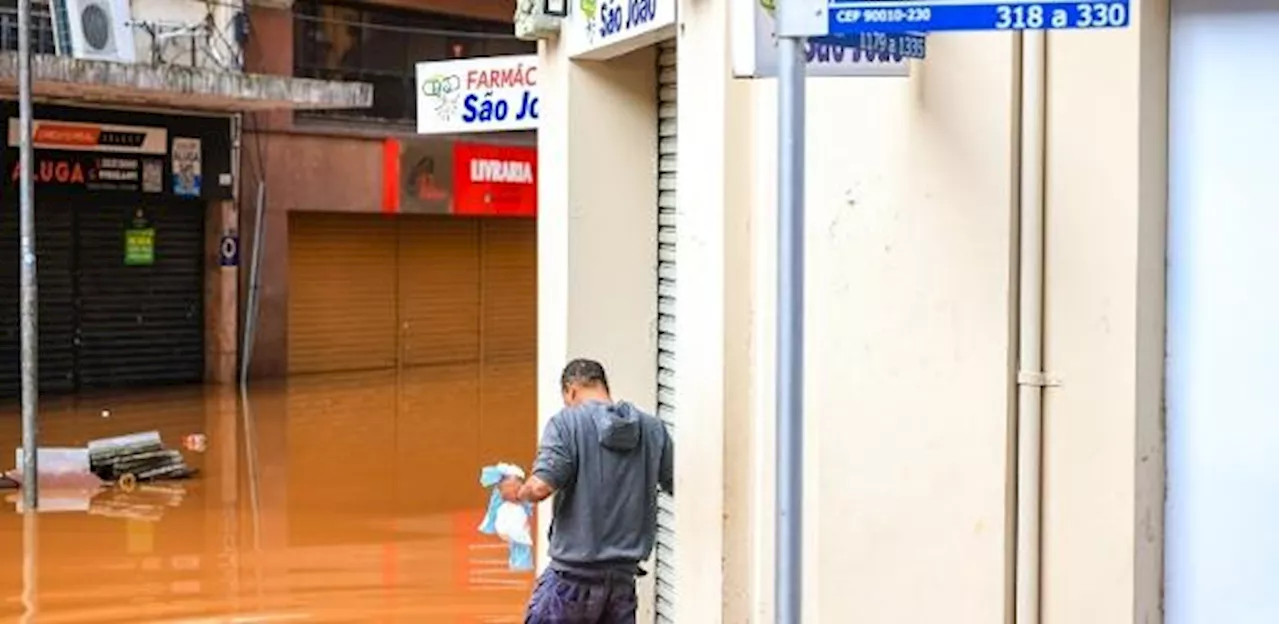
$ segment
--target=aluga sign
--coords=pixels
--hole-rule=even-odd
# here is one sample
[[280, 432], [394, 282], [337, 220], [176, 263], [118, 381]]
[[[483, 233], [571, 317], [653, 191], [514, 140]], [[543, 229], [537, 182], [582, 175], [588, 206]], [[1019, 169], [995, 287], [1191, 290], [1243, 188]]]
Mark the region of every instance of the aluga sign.
[[537, 89], [537, 55], [512, 55], [420, 63], [416, 64], [417, 110], [417, 125], [419, 134], [449, 134], [533, 129], [537, 127], [539, 100]]

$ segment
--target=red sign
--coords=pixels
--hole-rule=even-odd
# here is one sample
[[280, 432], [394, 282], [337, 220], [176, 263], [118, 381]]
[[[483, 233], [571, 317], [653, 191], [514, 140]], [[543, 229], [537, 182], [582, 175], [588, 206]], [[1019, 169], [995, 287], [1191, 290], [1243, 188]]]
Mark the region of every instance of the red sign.
[[537, 148], [487, 144], [455, 143], [453, 156], [454, 174], [454, 191], [453, 214], [470, 216], [519, 216], [528, 217], [537, 215]]
[[382, 209], [384, 213], [451, 214], [453, 166], [451, 161], [453, 153], [452, 144], [444, 139], [432, 137], [425, 139], [402, 140], [391, 138], [384, 140], [383, 157], [383, 193]]

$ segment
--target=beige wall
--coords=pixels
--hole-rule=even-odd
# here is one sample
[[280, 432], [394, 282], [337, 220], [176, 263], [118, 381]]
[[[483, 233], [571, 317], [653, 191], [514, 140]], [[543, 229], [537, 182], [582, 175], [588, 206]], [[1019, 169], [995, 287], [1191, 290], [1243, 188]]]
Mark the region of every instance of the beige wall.
[[[807, 189], [806, 622], [995, 622], [1012, 620], [1014, 452], [1020, 90], [1018, 37], [1006, 34], [932, 35], [929, 61], [915, 64], [911, 79], [810, 80]], [[1164, 85], [1167, 21], [1163, 3], [1143, 3], [1134, 27], [1124, 31], [1050, 33], [1047, 171], [1046, 368], [1063, 383], [1045, 393], [1044, 622], [1150, 622], [1159, 620], [1162, 457], [1160, 395], [1163, 323]], [[726, 0], [680, 3], [679, 146], [677, 518], [680, 622], [772, 622], [773, 356], [776, 95], [772, 81], [734, 82], [727, 77]], [[638, 400], [652, 397], [652, 162], [652, 78], [635, 59], [569, 63], [554, 46], [544, 46], [542, 80], [548, 90], [540, 139], [540, 404], [546, 417], [559, 405], [554, 386], [565, 357], [581, 354], [602, 356]], [[624, 248], [599, 242], [625, 227], [631, 234]]]
[[[681, 622], [745, 621], [751, 605], [749, 590], [749, 431], [743, 427], [726, 439], [726, 421], [749, 422], [750, 287], [750, 193], [746, 184], [752, 139], [745, 107], [750, 86], [729, 80], [724, 2], [682, 4], [683, 46], [691, 60], [682, 65], [677, 90], [697, 97], [682, 96], [678, 103], [680, 161], [698, 165], [682, 170], [678, 179], [679, 213], [677, 297], [679, 389], [676, 464], [677, 568], [690, 571], [679, 578], [678, 601]], [[539, 386], [542, 423], [561, 405], [556, 383], [565, 360], [577, 356], [600, 357], [607, 366], [617, 394], [651, 410], [656, 396], [656, 152], [656, 52], [651, 46], [605, 62], [569, 62], [553, 43], [542, 46], [540, 76], [544, 106], [539, 134]], [[651, 619], [652, 576], [642, 586], [642, 620]], [[722, 613], [722, 593], [731, 612]], [[543, 509], [543, 530], [550, 515]]]
[[[931, 62], [909, 79], [828, 79], [811, 81], [808, 110], [810, 127], [807, 171], [806, 430], [806, 564], [810, 622], [999, 622], [1004, 614], [1011, 393], [1013, 248], [1016, 76], [1014, 39], [1003, 35], [949, 35], [930, 38]], [[773, 211], [775, 85], [756, 84], [759, 133], [757, 213], [763, 219]], [[770, 335], [761, 365], [772, 369], [773, 263], [762, 260], [757, 331]], [[773, 258], [773, 240], [762, 240], [761, 258]], [[772, 447], [764, 445], [763, 459], [771, 461]], [[771, 509], [761, 505], [762, 527]], [[761, 416], [772, 416], [768, 402]]]
[[1163, 394], [1168, 32], [1168, 4], [1161, 1], [1135, 5], [1136, 28], [1074, 37], [1056, 33], [1050, 38], [1048, 74], [1050, 78], [1046, 200], [1047, 250], [1045, 364], [1064, 384], [1045, 393], [1044, 622], [1160, 621], [1164, 486]]
[[[569, 358], [588, 357], [601, 361], [607, 369], [614, 394], [652, 412], [656, 403], [656, 261], [657, 205], [656, 56], [648, 47], [607, 64], [570, 64], [552, 43], [540, 51], [541, 123], [572, 130], [539, 135], [538, 302], [538, 394], [539, 428], [563, 405], [558, 389], [561, 370]], [[549, 524], [550, 504], [544, 504], [537, 515], [543, 536]], [[540, 564], [545, 564], [546, 540], [539, 540]]]

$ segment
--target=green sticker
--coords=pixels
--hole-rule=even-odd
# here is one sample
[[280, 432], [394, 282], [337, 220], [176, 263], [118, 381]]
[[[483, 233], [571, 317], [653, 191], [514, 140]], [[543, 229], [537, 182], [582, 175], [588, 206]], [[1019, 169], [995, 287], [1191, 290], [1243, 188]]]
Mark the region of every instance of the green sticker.
[[154, 228], [142, 228], [125, 230], [125, 252], [124, 263], [128, 266], [149, 266], [154, 264], [154, 254], [155, 232]]

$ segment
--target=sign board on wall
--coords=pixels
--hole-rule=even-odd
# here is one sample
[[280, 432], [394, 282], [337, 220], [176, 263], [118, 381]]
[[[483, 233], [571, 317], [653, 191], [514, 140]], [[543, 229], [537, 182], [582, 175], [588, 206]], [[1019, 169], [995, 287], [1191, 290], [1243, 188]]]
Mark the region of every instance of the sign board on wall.
[[537, 149], [528, 147], [488, 144], [456, 143], [454, 147], [454, 184], [455, 192], [454, 213], [459, 215], [510, 216], [535, 216], [537, 208]]
[[189, 197], [197, 197], [201, 194], [202, 182], [202, 153], [201, 140], [197, 138], [183, 137], [174, 137], [171, 150], [173, 190], [174, 195]]
[[[218, 118], [45, 105], [37, 105], [33, 121], [34, 181], [39, 195], [75, 196], [109, 194], [121, 199], [157, 196], [185, 199], [228, 199], [232, 196], [230, 120]], [[0, 175], [0, 195], [16, 197], [19, 177], [19, 133], [16, 103], [6, 102], [0, 105], [7, 120], [7, 145], [0, 152], [0, 169], [8, 175]]]
[[[166, 153], [167, 130], [162, 128], [38, 119], [33, 121], [32, 135], [34, 149], [49, 149], [69, 151], [128, 153], [162, 155]], [[17, 118], [10, 118], [8, 126], [8, 138], [10, 147], [18, 145], [20, 130]]]
[[[731, 51], [734, 75], [743, 78], [777, 77], [778, 64], [775, 15], [763, 4], [769, 0], [736, 0], [731, 6]], [[909, 61], [901, 56], [872, 52], [858, 45], [851, 38], [848, 45], [841, 45], [830, 39], [820, 41], [810, 40], [805, 44], [808, 60], [807, 75], [816, 77], [827, 76], [871, 76], [904, 77], [909, 76]]]
[[388, 213], [449, 214], [473, 216], [535, 216], [537, 208], [537, 150], [533, 147], [488, 143], [463, 143], [440, 137], [425, 137], [418, 139], [387, 139], [384, 145], [384, 178], [383, 211]]
[[141, 208], [135, 210], [133, 215], [126, 224], [124, 232], [124, 265], [129, 266], [152, 266], [155, 261], [155, 243], [156, 233], [154, 227]]
[[957, 31], [1000, 31], [1126, 28], [1130, 21], [1130, 0], [1108, 0], [1085, 2], [1074, 0], [1038, 0], [1031, 2], [1024, 0], [922, 0], [907, 2], [896, 0], [827, 0], [826, 35], [845, 35], [869, 32], [883, 33]]
[[537, 55], [512, 55], [417, 63], [416, 67], [417, 111], [418, 133], [425, 134], [465, 133], [534, 129], [538, 126]]
[[[150, 183], [154, 171], [163, 166], [167, 148], [167, 132], [166, 128], [73, 122], [56, 120], [37, 119], [33, 121], [32, 136], [36, 155], [33, 173], [36, 184], [47, 188], [58, 187], [91, 191], [111, 190], [156, 193], [162, 191]], [[8, 147], [19, 147], [20, 132], [18, 119], [10, 118], [8, 124]], [[16, 183], [20, 173], [15, 159], [10, 174], [11, 182]]]
[[234, 233], [230, 232], [222, 235], [219, 244], [219, 266], [224, 267], [234, 267], [238, 266], [238, 236]]
[[425, 138], [414, 140], [388, 139], [384, 145], [384, 212], [397, 212], [421, 214], [450, 214], [453, 210], [453, 171], [451, 142], [443, 138]]
[[676, 0], [568, 0], [570, 6], [569, 15], [561, 29], [561, 37], [571, 58], [604, 59], [620, 55], [673, 36], [676, 14]]

